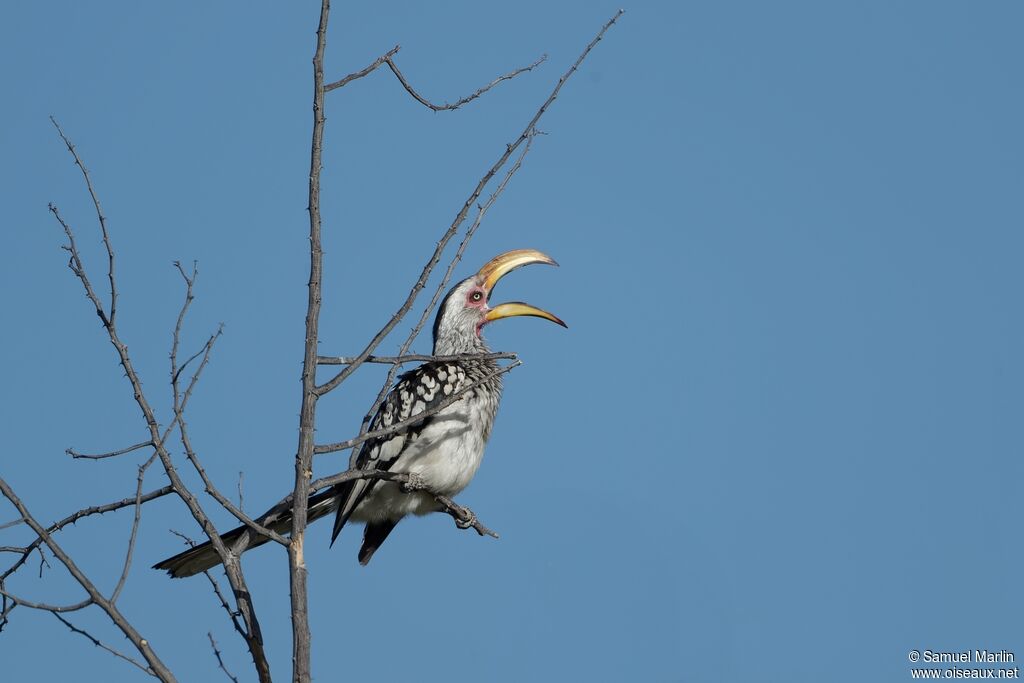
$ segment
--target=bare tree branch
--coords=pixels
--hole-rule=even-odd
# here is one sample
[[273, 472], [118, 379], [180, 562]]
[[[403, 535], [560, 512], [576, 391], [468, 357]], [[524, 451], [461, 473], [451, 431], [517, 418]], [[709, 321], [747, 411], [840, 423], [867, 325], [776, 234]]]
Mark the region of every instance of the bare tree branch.
[[58, 209], [52, 202], [48, 208], [63, 228], [69, 243], [63, 247], [70, 255], [68, 265], [72, 272], [82, 280], [87, 296], [93, 304], [97, 314], [104, 326], [109, 329], [112, 323], [87, 277], [83, 279], [85, 273], [83, 265], [79, 256], [73, 232], [68, 224], [60, 214]]
[[543, 55], [529, 66], [519, 68], [509, 73], [496, 78], [470, 95], [461, 98], [452, 104], [435, 105], [420, 95], [410, 84], [396, 65], [393, 58], [389, 56], [384, 60], [403, 87], [413, 98], [434, 112], [449, 110], [454, 110], [476, 99], [501, 82], [512, 79], [522, 73], [530, 71], [538, 66], [547, 59], [547, 55]]
[[212, 589], [222, 608], [224, 609], [236, 631], [245, 639], [248, 634], [243, 624], [239, 620], [240, 612], [232, 609], [222, 593], [218, 582], [209, 571], [204, 571], [203, 573], [211, 584]]
[[74, 633], [79, 634], [91, 641], [94, 645], [131, 664], [138, 668], [150, 676], [157, 677], [153, 669], [144, 665], [136, 659], [132, 658], [105, 644], [86, 631], [75, 626], [69, 621], [64, 618], [58, 613], [54, 612], [53, 616], [70, 629]]
[[[242, 612], [233, 610], [222, 593], [218, 582], [208, 570], [201, 573], [207, 578], [220, 605], [227, 615], [237, 633], [239, 633], [245, 640], [248, 636], [246, 628], [239, 620]], [[172, 529], [171, 533], [179, 537], [190, 547], [195, 547], [197, 544], [188, 536]]]
[[365, 77], [384, 64], [388, 66], [408, 94], [421, 104], [435, 112], [454, 110], [476, 99], [500, 83], [532, 70], [547, 60], [547, 55], [542, 56], [530, 65], [520, 68], [496, 78], [470, 95], [460, 98], [455, 102], [438, 105], [431, 102], [418, 93], [407, 80], [394, 61], [394, 57], [401, 48], [397, 45], [379, 57], [366, 68], [348, 75], [341, 79], [323, 86], [325, 93], [344, 86], [352, 81]]
[[39, 551], [39, 557], [40, 559], [38, 573], [38, 578], [42, 579], [44, 567], [49, 569], [51, 566], [47, 560], [44, 548], [40, 546]]
[[[138, 498], [134, 496], [110, 503], [94, 506], [80, 510], [51, 525], [46, 529], [47, 533], [52, 534], [85, 517], [113, 511], [136, 504], [137, 500], [142, 503], [173, 493], [173, 486], [167, 485], [143, 495]], [[25, 547], [25, 553], [16, 563], [0, 574], [0, 584], [18, 570], [27, 559], [29, 554], [43, 543], [42, 537], [38, 535], [35, 540]], [[23, 523], [24, 519], [17, 522]]]
[[309, 482], [312, 474], [316, 403], [318, 398], [316, 387], [316, 362], [322, 294], [322, 262], [320, 192], [324, 123], [324, 85], [323, 64], [331, 0], [322, 0], [313, 65], [313, 122], [311, 140], [308, 204], [309, 217], [310, 267], [302, 374], [302, 392], [299, 422], [299, 434], [295, 462], [291, 537], [289, 547], [289, 572], [293, 645], [293, 683], [309, 683], [311, 679], [311, 637], [309, 628], [307, 570], [304, 553], [305, 534], [308, 521]]
[[124, 586], [130, 569], [136, 542], [141, 515], [142, 505], [142, 490], [144, 477], [147, 470], [157, 458], [155, 452], [143, 465], [139, 466], [134, 509], [134, 516], [121, 575], [110, 597], [111, 604], [116, 602]]
[[74, 459], [87, 459], [96, 460], [114, 457], [147, 447], [153, 446], [151, 439], [119, 450], [98, 454], [87, 454], [81, 453], [71, 448], [64, 451]]
[[208, 636], [211, 647], [218, 663], [220, 669], [224, 672], [227, 677], [235, 683], [239, 683], [238, 679], [228, 671], [224, 663], [216, 642], [212, 636], [212, 632], [208, 632]]
[[9, 592], [4, 589], [0, 589], [0, 594], [18, 605], [37, 610], [58, 613], [66, 613], [78, 611], [95, 604], [93, 600], [88, 598], [78, 602], [66, 605], [54, 605], [46, 603], [28, 600], [17, 596]]
[[113, 323], [116, 317], [117, 291], [114, 272], [115, 260], [114, 252], [112, 248], [106, 223], [106, 218], [102, 210], [99, 200], [92, 184], [90, 175], [80, 158], [74, 146], [66, 136], [55, 118], [51, 116], [50, 119], [73, 157], [76, 164], [81, 171], [96, 212], [108, 260], [108, 278], [110, 290], [110, 322]]
[[170, 353], [171, 373], [171, 381], [175, 411], [179, 406], [179, 398], [177, 389], [179, 376], [186, 366], [204, 350], [201, 349], [191, 356], [179, 369], [177, 365], [177, 355], [180, 342], [180, 335], [184, 320], [194, 298], [193, 290], [195, 282], [198, 276], [198, 264], [193, 260], [192, 276], [187, 275], [179, 261], [174, 261], [173, 265], [178, 271], [186, 284], [185, 299], [177, 317], [172, 335], [172, 347]]
[[141, 636], [111, 601], [107, 600], [76, 564], [53, 539], [43, 526], [36, 521], [4, 479], [0, 478], [0, 492], [20, 513], [28, 525], [43, 541], [56, 558], [61, 562], [77, 582], [86, 592], [91, 602], [104, 611], [111, 620], [132, 643], [136, 649], [146, 660], [154, 675], [162, 681], [169, 682], [175, 681], [174, 676], [159, 658], [146, 639]]
[[344, 86], [350, 82], [365, 77], [382, 65], [401, 49], [397, 44], [396, 46], [378, 58], [367, 67], [359, 71], [352, 73], [337, 81], [331, 83], [324, 86], [325, 93]]

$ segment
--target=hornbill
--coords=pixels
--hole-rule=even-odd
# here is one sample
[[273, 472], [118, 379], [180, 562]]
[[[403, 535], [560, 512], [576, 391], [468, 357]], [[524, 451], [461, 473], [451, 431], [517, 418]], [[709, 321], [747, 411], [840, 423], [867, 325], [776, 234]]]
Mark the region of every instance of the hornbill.
[[[331, 545], [349, 520], [366, 523], [358, 560], [365, 566], [399, 521], [408, 514], [422, 515], [443, 509], [432, 493], [451, 497], [462, 491], [473, 478], [481, 462], [499, 404], [502, 386], [497, 361], [485, 357], [456, 360], [426, 362], [401, 376], [385, 398], [369, 427], [371, 431], [380, 430], [429, 410], [466, 385], [480, 383], [446, 408], [397, 432], [363, 442], [355, 460], [357, 469], [377, 469], [416, 475], [422, 490], [406, 492], [398, 483], [371, 479], [349, 480], [308, 498], [308, 521], [335, 514]], [[557, 316], [519, 301], [490, 307], [488, 301], [496, 283], [512, 270], [533, 263], [558, 264], [540, 251], [525, 249], [503, 253], [485, 264], [477, 273], [454, 286], [441, 303], [433, 327], [433, 356], [490, 353], [480, 331], [489, 322], [512, 316], [537, 316], [567, 327]], [[176, 578], [191, 576], [218, 565], [221, 559], [209, 541], [154, 565]], [[291, 531], [291, 503], [271, 509], [257, 520], [279, 534]], [[243, 525], [220, 536], [229, 548], [248, 528]], [[246, 549], [267, 543], [267, 537], [255, 537]]]

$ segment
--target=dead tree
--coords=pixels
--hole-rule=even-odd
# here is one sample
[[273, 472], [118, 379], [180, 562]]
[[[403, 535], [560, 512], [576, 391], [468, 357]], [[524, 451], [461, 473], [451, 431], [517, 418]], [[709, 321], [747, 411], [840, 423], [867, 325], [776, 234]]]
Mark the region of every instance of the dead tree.
[[[104, 453], [89, 454], [67, 449], [72, 458], [93, 460], [119, 457], [142, 449], [150, 454], [138, 468], [135, 490], [124, 498], [80, 509], [55, 522], [45, 525], [2, 477], [0, 492], [13, 508], [17, 518], [0, 526], [0, 531], [28, 539], [18, 544], [0, 545], [0, 552], [14, 560], [0, 571], [0, 632], [9, 627], [16, 608], [46, 611], [72, 631], [161, 681], [177, 680], [158, 654], [158, 647], [139, 632], [122, 610], [118, 600], [129, 578], [142, 511], [149, 502], [168, 496], [178, 499], [216, 549], [222, 561], [229, 588], [226, 592], [210, 572], [205, 572], [217, 600], [251, 655], [256, 676], [262, 682], [272, 680], [256, 609], [239, 557], [254, 539], [267, 539], [288, 550], [293, 641], [293, 681], [311, 681], [307, 573], [304, 551], [307, 501], [312, 494], [349, 479], [373, 477], [408, 483], [406, 474], [354, 469], [312, 481], [312, 463], [316, 454], [354, 448], [368, 438], [400, 430], [399, 423], [382, 432], [368, 434], [370, 422], [402, 364], [437, 358], [407, 353], [444, 294], [455, 268], [484, 217], [520, 167], [540, 131], [536, 127], [565, 84], [622, 13], [615, 13], [562, 76], [517, 137], [502, 146], [496, 160], [477, 182], [438, 241], [408, 293], [389, 320], [354, 357], [318, 356], [318, 329], [322, 300], [320, 181], [326, 95], [387, 66], [399, 84], [418, 103], [434, 111], [451, 111], [470, 103], [494, 87], [540, 65], [546, 57], [496, 78], [471, 94], [444, 105], [430, 101], [415, 89], [397, 65], [398, 45], [387, 51], [366, 67], [334, 81], [325, 81], [323, 64], [331, 2], [322, 0], [313, 65], [313, 120], [309, 180], [310, 271], [301, 381], [301, 403], [293, 489], [275, 507], [290, 505], [294, 521], [287, 537], [268, 529], [266, 516], [252, 519], [212, 482], [193, 446], [185, 417], [190, 401], [222, 330], [215, 330], [198, 350], [185, 358], [180, 352], [182, 332], [193, 297], [199, 270], [174, 264], [183, 284], [183, 300], [174, 323], [169, 368], [172, 412], [159, 419], [118, 328], [118, 288], [115, 248], [93, 180], [77, 150], [55, 119], [53, 124], [79, 169], [91, 199], [106, 257], [106, 274], [101, 284], [91, 276], [79, 250], [71, 224], [53, 203], [48, 209], [64, 234], [69, 268], [77, 278], [114, 349], [144, 423], [146, 438], [141, 442]], [[128, 510], [133, 522], [114, 590], [104, 593], [56, 539], [78, 520], [119, 510]], [[359, 433], [347, 441], [318, 445], [313, 441], [318, 399], [337, 389], [365, 363], [390, 364], [388, 375], [362, 422]], [[75, 603], [55, 604], [26, 598], [16, 587], [18, 575], [28, 571], [33, 556], [48, 566], [47, 552], [61, 565], [85, 594]], [[395, 357], [374, 356], [374, 352], [408, 314], [444, 259], [445, 250], [461, 231], [462, 236], [429, 300]], [[129, 642], [131, 650], [123, 651], [102, 641], [74, 623], [74, 614], [86, 609], [99, 609]], [[225, 544], [207, 512], [211, 504], [221, 507], [248, 527], [248, 532], [230, 545]], [[435, 496], [461, 527], [497, 537], [469, 510], [442, 496]], [[190, 467], [201, 480], [207, 501], [185, 483], [177, 468]], [[156, 488], [146, 488], [146, 475], [155, 464], [169, 482]], [[238, 680], [226, 667], [212, 633], [208, 638], [218, 666], [231, 680]], [[509, 361], [500, 371], [507, 372], [520, 363], [513, 352], [490, 355]], [[318, 382], [317, 367], [342, 366], [331, 378]], [[421, 420], [443, 408], [446, 403], [416, 417]], [[176, 440], [185, 461], [171, 453]], [[456, 402], [472, 385], [450, 397]], [[485, 199], [484, 192], [497, 180]]]

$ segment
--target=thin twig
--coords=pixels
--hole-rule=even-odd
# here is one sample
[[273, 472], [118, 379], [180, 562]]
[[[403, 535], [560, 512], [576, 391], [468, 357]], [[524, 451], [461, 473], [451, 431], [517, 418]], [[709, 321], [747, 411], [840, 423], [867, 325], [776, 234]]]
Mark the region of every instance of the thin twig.
[[40, 547], [38, 551], [39, 556], [40, 560], [38, 572], [38, 578], [42, 578], [44, 568], [51, 568], [51, 566], [47, 560], [46, 557], [44, 548]]
[[238, 507], [240, 511], [244, 512], [244, 496], [243, 491], [244, 475], [244, 471], [239, 471], [238, 484], [237, 482], [238, 501], [239, 499]]
[[53, 613], [54, 617], [60, 621], [74, 633], [82, 635], [89, 640], [96, 646], [129, 663], [135, 666], [150, 676], [157, 677], [153, 669], [144, 665], [135, 659], [122, 653], [115, 649], [105, 644], [86, 631], [77, 627], [57, 613]]
[[537, 60], [529, 65], [497, 77], [488, 84], [480, 88], [470, 95], [460, 98], [455, 102], [438, 105], [431, 102], [418, 93], [405, 77], [394, 61], [394, 57], [401, 48], [397, 45], [379, 57], [366, 68], [348, 75], [341, 79], [328, 84], [323, 87], [325, 93], [344, 86], [353, 81], [365, 77], [384, 64], [388, 66], [408, 94], [421, 104], [435, 112], [454, 110], [476, 99], [500, 83], [532, 70], [547, 60], [547, 55], [543, 55]]
[[56, 605], [24, 599], [17, 596], [9, 592], [4, 589], [0, 588], [0, 594], [19, 605], [32, 609], [56, 613], [66, 613], [78, 611], [95, 604], [93, 600], [88, 598], [78, 602], [66, 605]]
[[335, 81], [324, 86], [325, 93], [344, 86], [350, 82], [365, 77], [382, 65], [401, 49], [398, 44], [395, 47], [379, 57], [372, 63], [362, 70], [352, 73], [337, 81]]
[[115, 322], [116, 314], [117, 292], [114, 273], [115, 259], [106, 224], [106, 219], [101, 207], [98, 197], [93, 187], [90, 175], [75, 148], [53, 116], [49, 117], [73, 157], [76, 165], [80, 168], [95, 209], [108, 259], [108, 276], [110, 291], [110, 309], [109, 316], [111, 324]]
[[139, 466], [138, 471], [133, 521], [121, 574], [118, 582], [110, 598], [111, 604], [116, 602], [126, 582], [133, 556], [141, 517], [142, 503], [142, 490], [145, 474], [156, 458], [155, 452], [145, 463]]
[[74, 459], [85, 459], [96, 460], [114, 457], [147, 447], [153, 446], [152, 440], [147, 440], [119, 450], [98, 454], [87, 454], [81, 453], [71, 448], [68, 448], [64, 451]]
[[9, 616], [13, 610], [17, 608], [18, 604], [14, 601], [9, 599], [6, 595], [0, 594], [0, 615], [0, 634], [9, 622]]
[[[206, 351], [206, 346], [204, 346], [187, 359], [177, 370], [174, 375], [174, 381], [176, 381], [191, 362], [203, 355]], [[219, 330], [216, 335], [217, 336], [221, 335]], [[222, 331], [222, 324], [220, 328]]]
[[525, 72], [531, 71], [547, 59], [547, 55], [542, 55], [539, 59], [526, 67], [522, 67], [496, 78], [470, 95], [463, 97], [451, 104], [436, 105], [423, 97], [414, 89], [398, 68], [392, 56], [387, 56], [384, 60], [403, 87], [413, 98], [434, 112], [449, 110], [454, 110], [476, 99], [501, 82], [511, 79]]
[[221, 590], [219, 584], [208, 570], [203, 572], [211, 584], [214, 593], [222, 607], [228, 616], [235, 630], [246, 640], [248, 634], [242, 622], [238, 621], [241, 614], [238, 610], [232, 610]]
[[285, 547], [290, 544], [289, 540], [278, 533], [262, 525], [248, 516], [217, 489], [207, 474], [193, 448], [187, 432], [187, 427], [184, 420], [179, 421], [181, 440], [186, 456], [204, 483], [205, 491], [210, 495], [238, 520], [261, 536], [266, 537]]
[[62, 227], [68, 240], [68, 244], [63, 247], [70, 254], [68, 266], [72, 271], [82, 282], [87, 296], [93, 304], [97, 314], [104, 326], [109, 330], [113, 323], [107, 314], [105, 308], [93, 289], [91, 282], [86, 275], [77, 247], [73, 232], [70, 226], [63, 218], [54, 204], [50, 203], [48, 208]]
[[[245, 639], [249, 637], [244, 625], [238, 620], [242, 612], [232, 609], [223, 594], [221, 590], [218, 582], [210, 572], [211, 571], [207, 570], [202, 572], [210, 583], [213, 591], [218, 600], [220, 605], [227, 615], [235, 630]], [[197, 544], [190, 538], [186, 535], [171, 528], [171, 533], [179, 537], [190, 547], [194, 548]]]
[[[193, 260], [192, 276], [187, 274], [179, 261], [174, 261], [173, 265], [178, 271], [186, 284], [186, 290], [185, 299], [177, 317], [172, 335], [172, 348], [170, 353], [171, 367], [171, 381], [172, 387], [176, 388], [180, 374], [188, 364], [203, 352], [202, 348], [194, 354], [178, 369], [177, 364], [177, 354], [180, 343], [181, 331], [185, 317], [194, 299], [193, 288], [198, 275], [198, 267], [197, 262]], [[177, 396], [175, 392], [175, 409], [178, 405]]]
[[208, 632], [208, 636], [211, 647], [216, 658], [220, 669], [224, 672], [227, 677], [235, 683], [239, 683], [238, 679], [232, 674], [229, 671], [226, 667], [223, 661], [222, 656], [212, 635], [212, 632]]

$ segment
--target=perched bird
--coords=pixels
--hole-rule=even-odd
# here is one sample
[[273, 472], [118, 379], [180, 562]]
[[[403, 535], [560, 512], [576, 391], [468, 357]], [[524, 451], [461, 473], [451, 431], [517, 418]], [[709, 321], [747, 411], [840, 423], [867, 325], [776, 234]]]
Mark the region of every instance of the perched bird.
[[[363, 442], [356, 459], [356, 467], [413, 474], [426, 490], [404, 491], [398, 483], [367, 479], [349, 480], [309, 498], [307, 519], [311, 522], [335, 513], [331, 544], [349, 521], [366, 523], [358, 560], [365, 565], [403, 517], [443, 510], [431, 493], [454, 496], [467, 486], [479, 468], [498, 408], [502, 389], [496, 360], [471, 358], [451, 361], [429, 361], [400, 376], [369, 425], [374, 432], [430, 410], [463, 387], [481, 382], [457, 401], [421, 421], [399, 431]], [[454, 286], [441, 303], [433, 327], [433, 356], [490, 353], [480, 331], [489, 322], [512, 316], [537, 316], [566, 327], [554, 314], [517, 301], [489, 307], [489, 298], [497, 282], [512, 270], [533, 263], [557, 265], [554, 260], [537, 250], [516, 250], [499, 255], [483, 266], [477, 273]], [[220, 559], [209, 541], [154, 565], [176, 578], [194, 575], [219, 564]], [[280, 506], [265, 513], [259, 520], [277, 533], [287, 533], [291, 527], [290, 506]], [[243, 525], [221, 536], [228, 547], [247, 529]], [[252, 540], [249, 549], [268, 541], [265, 537]]]

